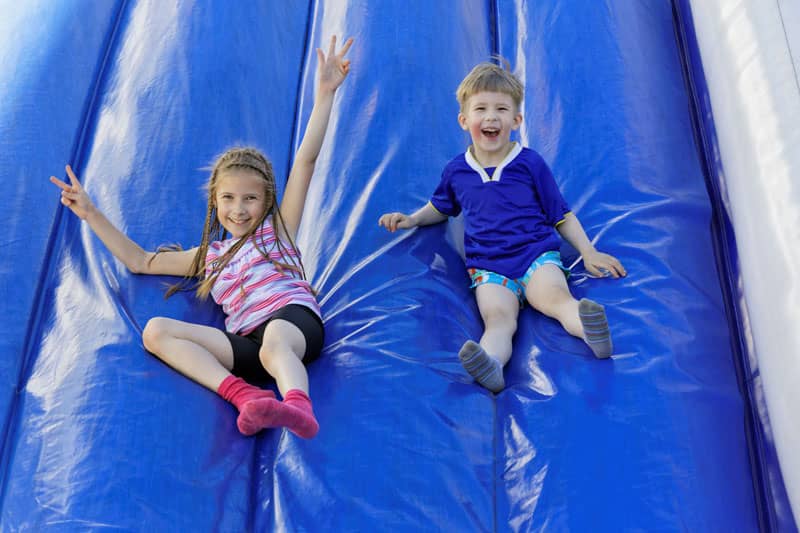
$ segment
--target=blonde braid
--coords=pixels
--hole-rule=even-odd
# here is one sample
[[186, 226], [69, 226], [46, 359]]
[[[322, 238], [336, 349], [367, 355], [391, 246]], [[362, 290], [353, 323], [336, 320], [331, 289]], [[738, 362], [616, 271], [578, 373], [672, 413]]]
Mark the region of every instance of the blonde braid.
[[[276, 203], [276, 190], [274, 174], [271, 164], [261, 152], [253, 148], [244, 147], [230, 149], [219, 157], [213, 166], [208, 185], [208, 207], [201, 241], [187, 277], [167, 290], [165, 297], [169, 297], [176, 292], [196, 288], [197, 298], [206, 299], [213, 285], [223, 269], [248, 240], [252, 238], [256, 249], [281, 272], [285, 269], [299, 273], [302, 279], [306, 280], [305, 270], [296, 245], [287, 230], [279, 208]], [[218, 259], [207, 276], [205, 260], [210, 242], [227, 239], [228, 233], [216, 217], [215, 196], [218, 177], [224, 171], [233, 168], [250, 168], [264, 177], [267, 194], [267, 200], [263, 214], [256, 224]], [[275, 244], [282, 257], [288, 258], [293, 264], [272, 260], [264, 242], [256, 243], [254, 235], [271, 213], [271, 225], [277, 230], [279, 223], [292, 249], [296, 252], [295, 257], [291, 256], [288, 249], [283, 243], [279, 233], [275, 231]]]

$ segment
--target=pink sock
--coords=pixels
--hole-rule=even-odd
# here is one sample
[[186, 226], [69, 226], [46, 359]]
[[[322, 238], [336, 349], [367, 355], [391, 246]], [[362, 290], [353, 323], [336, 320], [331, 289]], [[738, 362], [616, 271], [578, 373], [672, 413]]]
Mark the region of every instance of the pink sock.
[[242, 410], [237, 423], [241, 432], [245, 434], [252, 434], [266, 428], [279, 427], [285, 427], [300, 437], [308, 439], [314, 437], [320, 429], [314, 415], [310, 399], [304, 392], [298, 389], [294, 389], [287, 392], [282, 403], [272, 398], [258, 399], [247, 403]]
[[307, 394], [301, 390], [294, 389], [287, 392], [284, 397], [283, 404], [290, 409], [290, 416], [289, 421], [285, 424], [288, 429], [302, 438], [312, 438], [319, 432], [319, 426], [313, 412], [312, 402]]
[[242, 412], [246, 407], [247, 404], [260, 399], [275, 399], [275, 395], [271, 390], [267, 390], [251, 385], [241, 378], [231, 375], [224, 379], [217, 391], [219, 395], [236, 407], [240, 414], [237, 420], [237, 425], [241, 433], [249, 436], [258, 432], [260, 428], [257, 429], [250, 427], [245, 423], [245, 428], [242, 427]]

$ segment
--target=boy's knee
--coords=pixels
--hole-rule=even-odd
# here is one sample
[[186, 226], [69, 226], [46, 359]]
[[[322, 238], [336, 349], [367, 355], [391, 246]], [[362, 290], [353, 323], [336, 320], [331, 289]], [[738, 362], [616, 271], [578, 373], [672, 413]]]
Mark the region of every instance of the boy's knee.
[[553, 317], [558, 317], [568, 309], [569, 304], [576, 302], [568, 289], [564, 289], [560, 287], [552, 287], [547, 291], [536, 295], [536, 298], [529, 298], [529, 302], [535, 309], [548, 316]]
[[504, 307], [493, 307], [484, 310], [484, 320], [487, 327], [511, 329], [510, 330], [515, 331], [517, 326], [517, 317], [518, 313], [516, 307], [514, 310], [510, 310]]

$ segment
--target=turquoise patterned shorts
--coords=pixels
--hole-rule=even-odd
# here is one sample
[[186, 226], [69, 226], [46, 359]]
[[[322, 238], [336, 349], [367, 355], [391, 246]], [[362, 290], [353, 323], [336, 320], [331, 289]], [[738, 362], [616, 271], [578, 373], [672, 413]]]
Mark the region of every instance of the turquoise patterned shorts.
[[472, 281], [471, 288], [487, 283], [503, 285], [515, 293], [520, 302], [520, 306], [524, 305], [525, 299], [525, 290], [534, 271], [543, 265], [548, 264], [553, 264], [560, 268], [565, 274], [565, 276], [569, 276], [569, 270], [564, 267], [561, 260], [560, 252], [554, 251], [548, 251], [536, 258], [522, 277], [514, 279], [509, 278], [495, 272], [482, 269], [469, 268], [468, 272]]

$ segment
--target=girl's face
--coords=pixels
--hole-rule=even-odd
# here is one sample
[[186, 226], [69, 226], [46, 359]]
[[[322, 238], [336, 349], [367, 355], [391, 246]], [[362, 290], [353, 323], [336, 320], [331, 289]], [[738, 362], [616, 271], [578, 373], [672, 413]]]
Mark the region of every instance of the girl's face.
[[272, 200], [268, 196], [265, 179], [260, 173], [252, 169], [239, 167], [225, 170], [218, 175], [214, 199], [219, 222], [234, 238], [239, 238], [247, 234], [261, 219], [263, 214], [268, 208], [267, 202]]
[[509, 150], [511, 132], [519, 128], [522, 118], [511, 96], [500, 92], [483, 91], [475, 94], [468, 98], [463, 112], [459, 113], [459, 123], [464, 130], [469, 132], [472, 140], [474, 155], [483, 166], [495, 166], [503, 161]]

